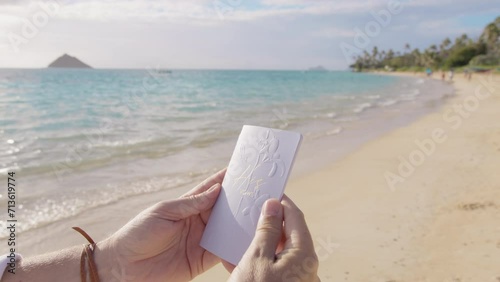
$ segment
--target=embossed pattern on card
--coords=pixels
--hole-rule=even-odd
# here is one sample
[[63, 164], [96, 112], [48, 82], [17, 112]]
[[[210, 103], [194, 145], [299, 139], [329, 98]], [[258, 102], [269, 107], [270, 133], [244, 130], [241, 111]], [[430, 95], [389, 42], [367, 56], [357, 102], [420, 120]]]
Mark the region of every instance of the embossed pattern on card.
[[293, 132], [261, 127], [244, 125], [229, 164], [227, 172], [223, 182], [221, 191], [208, 222], [201, 241], [201, 246], [223, 259], [237, 265], [253, 238], [262, 207], [265, 201], [270, 198], [281, 199], [298, 149], [302, 138], [301, 134]]

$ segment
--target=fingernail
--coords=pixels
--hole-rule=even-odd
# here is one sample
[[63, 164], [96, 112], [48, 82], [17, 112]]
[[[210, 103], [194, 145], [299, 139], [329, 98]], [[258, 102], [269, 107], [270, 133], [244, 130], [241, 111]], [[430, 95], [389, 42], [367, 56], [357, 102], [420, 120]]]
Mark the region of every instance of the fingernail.
[[277, 216], [282, 208], [281, 203], [275, 199], [269, 199], [271, 200], [267, 200], [264, 205], [262, 210], [262, 214], [265, 216]]

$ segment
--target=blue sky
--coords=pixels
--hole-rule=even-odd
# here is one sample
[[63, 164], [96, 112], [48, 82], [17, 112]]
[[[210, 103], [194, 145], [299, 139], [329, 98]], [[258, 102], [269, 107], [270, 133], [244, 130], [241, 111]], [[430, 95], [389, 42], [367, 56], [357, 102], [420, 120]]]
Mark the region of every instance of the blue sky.
[[[0, 67], [44, 67], [63, 53], [76, 56], [92, 66], [102, 68], [144, 68], [149, 67], [178, 68], [253, 69], [303, 69], [320, 64], [330, 69], [346, 69], [351, 62], [344, 54], [340, 47], [343, 43], [355, 46], [356, 29], [365, 32], [365, 28], [375, 21], [373, 14], [389, 12], [391, 20], [369, 37], [368, 43], [357, 51], [370, 50], [376, 45], [383, 49], [402, 50], [406, 42], [413, 47], [424, 48], [432, 44], [438, 44], [446, 37], [454, 38], [464, 32], [473, 38], [477, 38], [485, 25], [500, 15], [500, 6], [491, 1], [441, 0], [400, 1], [372, 0], [259, 0], [182, 0], [161, 1], [139, 0], [56, 0], [3, 0], [0, 4]], [[398, 2], [403, 9], [398, 13], [390, 13], [388, 6]], [[27, 26], [37, 21], [34, 32], [25, 34]]]

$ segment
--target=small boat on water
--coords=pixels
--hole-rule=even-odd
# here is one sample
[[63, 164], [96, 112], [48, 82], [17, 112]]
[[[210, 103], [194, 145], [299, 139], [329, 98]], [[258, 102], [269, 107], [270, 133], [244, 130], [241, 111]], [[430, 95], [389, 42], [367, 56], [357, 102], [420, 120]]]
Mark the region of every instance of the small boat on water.
[[170, 70], [158, 70], [157, 73], [162, 74], [170, 74], [173, 72]]

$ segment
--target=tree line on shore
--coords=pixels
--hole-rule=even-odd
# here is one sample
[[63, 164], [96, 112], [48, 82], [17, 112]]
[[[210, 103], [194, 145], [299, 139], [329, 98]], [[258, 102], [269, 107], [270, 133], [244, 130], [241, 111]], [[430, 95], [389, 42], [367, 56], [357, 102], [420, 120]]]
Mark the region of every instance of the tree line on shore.
[[447, 70], [467, 66], [473, 68], [491, 68], [500, 64], [500, 16], [485, 27], [480, 37], [476, 40], [470, 38], [465, 34], [458, 37], [453, 41], [446, 37], [438, 46], [434, 44], [422, 51], [417, 48], [412, 50], [410, 43], [405, 44], [403, 52], [394, 51], [392, 49], [380, 51], [376, 45], [369, 54], [366, 50], [361, 54], [354, 57], [355, 61], [350, 67], [353, 71], [386, 70], [410, 70], [419, 71], [427, 68]]

